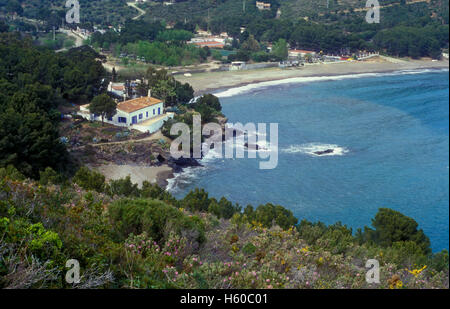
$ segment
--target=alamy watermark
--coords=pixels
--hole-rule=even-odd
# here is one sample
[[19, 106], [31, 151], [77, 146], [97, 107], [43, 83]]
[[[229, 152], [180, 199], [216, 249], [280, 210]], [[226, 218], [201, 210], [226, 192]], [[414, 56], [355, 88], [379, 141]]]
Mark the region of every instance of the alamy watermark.
[[[172, 141], [170, 148], [170, 153], [172, 157], [176, 159], [183, 158], [190, 158], [201, 159], [204, 154], [208, 153], [208, 155], [214, 158], [225, 158], [229, 159], [236, 158], [245, 158], [246, 151], [249, 159], [254, 159], [258, 158], [266, 161], [259, 162], [259, 168], [264, 170], [277, 168], [278, 162], [278, 123], [269, 123], [269, 132], [267, 132], [267, 123], [248, 123], [244, 125], [240, 123], [232, 124], [228, 124], [223, 131], [221, 124], [215, 123], [207, 123], [202, 127], [200, 115], [193, 115], [192, 148], [191, 145], [191, 129], [186, 123], [175, 123], [170, 130], [170, 134], [174, 136], [180, 134], [177, 138]], [[266, 139], [268, 133], [270, 133], [270, 143]], [[202, 144], [202, 136], [208, 137]]]
[[78, 260], [74, 259], [71, 259], [66, 262], [66, 268], [70, 268], [69, 269], [66, 273], [65, 279], [67, 283], [72, 284], [76, 284], [80, 283], [80, 265]]
[[80, 23], [80, 5], [78, 0], [67, 0], [65, 6], [66, 8], [70, 8], [66, 13], [66, 21], [68, 24], [79, 23]]
[[370, 24], [375, 23], [380, 23], [380, 5], [378, 0], [368, 0], [366, 3], [366, 8], [370, 8], [369, 9], [366, 14], [366, 22]]
[[370, 284], [373, 283], [379, 284], [380, 282], [380, 268], [379, 261], [375, 259], [370, 259], [366, 262], [365, 266], [366, 268], [370, 268], [369, 269], [366, 274], [366, 282]]

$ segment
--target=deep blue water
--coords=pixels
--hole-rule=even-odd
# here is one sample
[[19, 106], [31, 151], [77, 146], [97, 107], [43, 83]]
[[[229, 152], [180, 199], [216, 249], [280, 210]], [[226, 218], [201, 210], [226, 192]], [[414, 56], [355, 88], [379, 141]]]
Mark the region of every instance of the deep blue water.
[[[295, 83], [263, 87], [221, 99], [224, 114], [229, 118], [229, 122], [279, 123], [279, 166], [272, 170], [259, 170], [257, 159], [219, 159], [205, 162], [204, 168], [190, 170], [176, 178], [174, 193], [179, 198], [195, 187], [205, 188], [213, 197], [225, 197], [244, 206], [248, 204], [257, 205], [269, 202], [282, 205], [291, 210], [297, 218], [323, 222], [330, 224], [339, 221], [355, 229], [369, 224], [380, 207], [392, 208], [415, 219], [431, 240], [433, 251], [449, 248], [449, 71], [435, 71], [418, 74], [381, 74], [374, 76], [338, 80]], [[310, 152], [332, 147], [342, 155], [316, 156]]]

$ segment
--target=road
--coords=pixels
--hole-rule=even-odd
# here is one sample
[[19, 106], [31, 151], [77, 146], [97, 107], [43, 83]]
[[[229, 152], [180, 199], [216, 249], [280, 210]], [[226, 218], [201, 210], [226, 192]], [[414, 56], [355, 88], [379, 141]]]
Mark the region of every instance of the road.
[[139, 8], [134, 2], [128, 2], [127, 5], [136, 9], [139, 13], [139, 14], [131, 19], [136, 20], [138, 19], [146, 13], [143, 9]]
[[[83, 43], [84, 39], [80, 36], [76, 34], [70, 30], [63, 29], [59, 29], [57, 32], [63, 33], [75, 39], [75, 45], [73, 48], [79, 47], [83, 46]], [[56, 50], [57, 53], [67, 51], [67, 49], [65, 48], [61, 48], [63, 49]]]
[[58, 32], [65, 33], [65, 34], [74, 38], [75, 38], [75, 47], [81, 47], [83, 44], [84, 39], [80, 36], [70, 30], [63, 29], [59, 29]]

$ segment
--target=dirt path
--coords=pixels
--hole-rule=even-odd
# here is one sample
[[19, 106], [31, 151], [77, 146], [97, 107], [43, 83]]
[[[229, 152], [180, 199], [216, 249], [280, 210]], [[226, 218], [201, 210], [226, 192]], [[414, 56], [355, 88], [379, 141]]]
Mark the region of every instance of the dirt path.
[[140, 139], [134, 139], [122, 141], [113, 142], [101, 143], [93, 143], [89, 145], [93, 146], [97, 146], [113, 145], [131, 143], [136, 143], [150, 141], [157, 141], [161, 139], [167, 140], [168, 139], [164, 137], [160, 131], [158, 131], [153, 134], [147, 137]]
[[139, 13], [139, 14], [131, 19], [136, 20], [138, 19], [146, 13], [143, 9], [139, 8], [134, 2], [128, 2], [127, 5], [136, 9]]
[[75, 40], [75, 47], [81, 47], [83, 44], [83, 38], [78, 35], [74, 33], [70, 30], [62, 29], [60, 29], [57, 31], [65, 34], [69, 36], [74, 38]]
[[142, 182], [147, 181], [154, 184], [155, 183], [162, 187], [164, 187], [167, 183], [166, 179], [173, 177], [173, 169], [167, 165], [157, 166], [150, 166], [128, 165], [118, 165], [113, 163], [94, 167], [90, 167], [96, 170], [103, 174], [107, 180], [116, 180], [124, 178], [130, 176], [132, 183], [138, 184], [138, 187], [142, 187]]

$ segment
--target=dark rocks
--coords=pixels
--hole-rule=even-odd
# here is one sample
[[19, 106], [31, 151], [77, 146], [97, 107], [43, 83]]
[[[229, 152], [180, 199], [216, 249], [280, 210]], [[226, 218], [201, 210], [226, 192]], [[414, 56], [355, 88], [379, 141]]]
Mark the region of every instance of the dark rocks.
[[320, 156], [321, 155], [330, 154], [334, 153], [334, 149], [329, 149], [322, 151], [317, 151], [313, 153]]
[[246, 149], [255, 150], [259, 150], [260, 146], [257, 144], [250, 144], [246, 142], [244, 145], [244, 147], [248, 148]]
[[156, 158], [158, 161], [158, 162], [162, 163], [168, 160], [160, 154], [158, 154]]
[[168, 165], [173, 168], [175, 173], [177, 173], [181, 172], [183, 168], [192, 167], [197, 167], [202, 165], [195, 159], [193, 158], [180, 158], [176, 159], [171, 157], [168, 161]]

